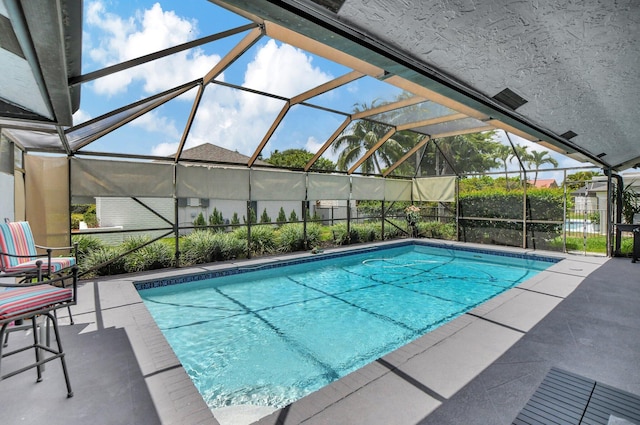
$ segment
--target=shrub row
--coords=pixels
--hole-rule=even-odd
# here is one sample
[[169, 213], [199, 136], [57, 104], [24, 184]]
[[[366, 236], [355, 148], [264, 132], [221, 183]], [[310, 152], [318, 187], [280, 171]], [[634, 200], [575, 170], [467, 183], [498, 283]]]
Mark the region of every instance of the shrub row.
[[[270, 225], [253, 225], [248, 239], [248, 227], [239, 227], [228, 233], [202, 229], [195, 230], [179, 239], [180, 265], [185, 266], [222, 261], [246, 257], [248, 243], [252, 255], [262, 255], [280, 252], [294, 252], [317, 247], [323, 244], [344, 245], [348, 243], [357, 243], [381, 240], [382, 230], [380, 221], [371, 223], [355, 223], [351, 225], [349, 239], [345, 222], [328, 227], [315, 223], [306, 223], [307, 247], [304, 238], [304, 228], [302, 223], [289, 223], [276, 228]], [[78, 243], [78, 261], [82, 273], [92, 269], [91, 275], [102, 276], [151, 270], [173, 266], [175, 261], [175, 247], [173, 239], [161, 240], [153, 242], [147, 237], [131, 237], [118, 246], [108, 246], [94, 236], [84, 235], [75, 235], [72, 240]], [[439, 223], [419, 223], [420, 234], [429, 237], [455, 239], [455, 226]], [[406, 222], [399, 220], [385, 226], [385, 238], [392, 239], [406, 235], [401, 229], [406, 229]]]

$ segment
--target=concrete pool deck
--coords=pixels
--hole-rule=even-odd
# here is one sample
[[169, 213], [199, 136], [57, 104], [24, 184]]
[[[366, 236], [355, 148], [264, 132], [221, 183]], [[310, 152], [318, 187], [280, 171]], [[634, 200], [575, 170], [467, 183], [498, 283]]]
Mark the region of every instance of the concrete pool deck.
[[[576, 255], [464, 244], [468, 247], [560, 257], [563, 261], [451, 322], [287, 407], [271, 413], [261, 410], [257, 412], [258, 424], [405, 424], [510, 423], [524, 405], [551, 366], [558, 366], [637, 394], [640, 390], [640, 344], [637, 337], [640, 326], [639, 266], [626, 259]], [[35, 386], [30, 372], [0, 382], [0, 415], [5, 423], [54, 423], [217, 424], [247, 424], [252, 421], [244, 409], [228, 409], [211, 413], [142, 303], [131, 282], [229, 267], [229, 263], [84, 281], [79, 291], [79, 304], [73, 310], [76, 325], [63, 327], [63, 335], [75, 397], [65, 399], [59, 362], [48, 363], [44, 381]], [[240, 262], [244, 265], [273, 261], [285, 257], [279, 256]], [[11, 334], [10, 343], [18, 343], [22, 336]], [[47, 411], [58, 411], [61, 419], [48, 415]], [[286, 257], [302, 257], [312, 255], [305, 253]], [[10, 367], [10, 357], [2, 367]]]

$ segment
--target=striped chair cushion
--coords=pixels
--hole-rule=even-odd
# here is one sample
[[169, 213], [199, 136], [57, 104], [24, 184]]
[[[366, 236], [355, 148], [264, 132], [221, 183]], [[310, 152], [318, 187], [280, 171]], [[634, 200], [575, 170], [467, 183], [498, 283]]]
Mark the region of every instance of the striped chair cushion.
[[[0, 223], [0, 251], [15, 255], [33, 256], [37, 255], [34, 238], [28, 222], [12, 222], [8, 223]], [[15, 266], [30, 261], [30, 258], [21, 258], [11, 257], [4, 255], [0, 255], [0, 270]]]
[[[75, 265], [75, 258], [71, 257], [53, 257], [49, 265], [49, 269], [51, 273], [57, 272], [65, 268]], [[38, 260], [31, 260], [19, 264], [15, 266], [5, 268], [5, 272], [13, 272], [26, 271], [31, 270], [36, 268], [36, 263]], [[47, 259], [42, 257], [38, 259], [42, 261], [42, 270], [46, 272], [47, 266]]]
[[4, 320], [11, 319], [30, 312], [34, 312], [60, 302], [69, 301], [73, 300], [73, 292], [72, 288], [60, 288], [46, 284], [26, 287], [10, 288], [0, 292], [0, 320]]
[[9, 223], [0, 223], [0, 251], [15, 255], [24, 255], [30, 257], [20, 258], [12, 257], [5, 255], [0, 255], [0, 271], [9, 272], [20, 272], [35, 269], [37, 259], [43, 260], [42, 270], [46, 272], [48, 266], [50, 273], [54, 273], [76, 264], [75, 258], [71, 257], [57, 257], [51, 259], [51, 263], [47, 265], [46, 257], [36, 258], [37, 252], [32, 232], [28, 222], [11, 222]]

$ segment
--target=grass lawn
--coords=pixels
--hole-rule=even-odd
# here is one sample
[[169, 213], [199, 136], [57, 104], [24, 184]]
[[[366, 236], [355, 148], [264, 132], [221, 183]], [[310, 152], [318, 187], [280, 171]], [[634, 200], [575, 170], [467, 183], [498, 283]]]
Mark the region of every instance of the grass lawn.
[[[606, 254], [607, 250], [607, 241], [605, 236], [588, 236], [586, 239], [586, 252], [599, 253]], [[566, 247], [568, 251], [585, 251], [584, 242], [584, 237], [566, 237]], [[633, 237], [623, 237], [621, 247], [621, 253], [625, 255], [631, 255], [633, 247]], [[562, 240], [557, 238], [557, 243], [562, 244]]]

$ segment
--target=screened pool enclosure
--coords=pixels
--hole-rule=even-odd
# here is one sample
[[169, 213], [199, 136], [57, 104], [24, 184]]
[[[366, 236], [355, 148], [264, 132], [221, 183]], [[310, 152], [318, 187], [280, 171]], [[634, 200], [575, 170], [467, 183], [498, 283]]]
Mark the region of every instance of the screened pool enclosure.
[[[570, 132], [558, 135], [516, 112], [527, 101], [508, 89], [490, 98], [415, 64], [397, 51], [358, 35], [319, 15], [304, 25], [286, 13], [233, 1], [208, 2], [212, 16], [225, 16], [210, 24], [216, 32], [110, 65], [81, 72], [78, 45], [67, 44], [66, 74], [70, 111], [60, 112], [55, 102], [25, 111], [11, 109], [0, 118], [1, 138], [0, 161], [3, 196], [8, 200], [1, 213], [11, 220], [29, 220], [39, 241], [46, 245], [67, 245], [73, 235], [91, 235], [108, 244], [121, 243], [130, 236], [146, 235], [142, 247], [159, 240], [173, 239], [175, 265], [180, 266], [180, 238], [200, 228], [227, 233], [245, 227], [247, 241], [262, 227], [299, 223], [305, 240], [300, 249], [316, 249], [318, 240], [308, 241], [309, 225], [329, 227], [328, 239], [338, 244], [410, 236], [429, 237], [539, 249], [567, 250], [567, 232], [593, 233], [605, 237], [608, 254], [615, 250], [612, 223], [620, 222], [618, 192], [623, 184], [614, 173], [629, 167], [633, 161], [597, 154], [573, 142]], [[170, 78], [142, 91], [136, 101], [114, 106], [112, 100], [94, 106], [93, 118], [74, 123], [70, 113], [80, 109], [80, 91], [95, 90], [95, 84], [139, 70], [143, 73], [195, 57], [201, 58], [198, 74], [175, 85]], [[504, 187], [490, 196], [476, 197], [470, 181], [481, 182], [486, 176]], [[90, 205], [97, 218], [93, 224], [71, 218], [78, 205]], [[278, 161], [279, 155], [304, 151], [294, 162]], [[353, 229], [367, 223], [377, 226], [364, 237]], [[409, 205], [418, 206], [420, 227], [411, 219]], [[302, 58], [293, 65], [276, 60], [259, 62], [262, 57], [281, 59]], [[558, 167], [558, 158], [572, 158], [571, 167]], [[591, 172], [576, 184], [568, 175]], [[78, 34], [78, 27], [64, 27], [64, 35]], [[589, 176], [600, 173], [597, 191]], [[553, 181], [556, 186], [541, 187], [541, 180]], [[82, 14], [72, 7], [60, 13]], [[295, 65], [305, 69], [292, 78]], [[254, 254], [248, 242], [245, 256]], [[123, 255], [140, 248], [132, 245]], [[142, 126], [156, 131], [140, 132]]]

